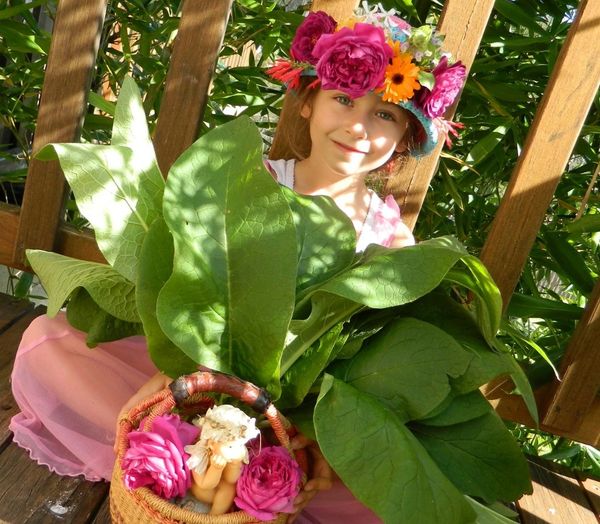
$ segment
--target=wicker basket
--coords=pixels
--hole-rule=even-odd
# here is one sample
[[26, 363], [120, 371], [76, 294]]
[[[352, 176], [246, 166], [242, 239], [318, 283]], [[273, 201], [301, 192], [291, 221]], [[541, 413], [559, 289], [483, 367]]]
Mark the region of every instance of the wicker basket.
[[[124, 475], [121, 464], [128, 445], [128, 433], [137, 428], [141, 420], [147, 416], [147, 427], [156, 416], [168, 413], [175, 407], [186, 407], [202, 405], [201, 394], [206, 392], [227, 394], [244, 402], [257, 412], [265, 415], [280, 443], [289, 449], [289, 439], [277, 409], [270, 401], [266, 391], [232, 376], [210, 370], [204, 370], [197, 373], [179, 378], [167, 388], [148, 400], [133, 408], [119, 423], [117, 438], [117, 455], [110, 488], [110, 512], [113, 524], [155, 523], [190, 524], [221, 524], [260, 523], [256, 518], [243, 511], [232, 512], [217, 516], [199, 513], [175, 505], [153, 493], [149, 488], [127, 489], [124, 483]], [[288, 514], [281, 514], [271, 523], [284, 524], [287, 520]]]

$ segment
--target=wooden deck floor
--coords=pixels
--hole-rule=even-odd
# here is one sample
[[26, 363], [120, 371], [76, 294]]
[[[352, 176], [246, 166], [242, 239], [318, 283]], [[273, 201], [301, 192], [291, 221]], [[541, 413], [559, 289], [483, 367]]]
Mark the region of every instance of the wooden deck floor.
[[[16, 350], [22, 333], [32, 319], [44, 312], [43, 308], [0, 294], [0, 524], [36, 524], [41, 523], [106, 524], [110, 522], [107, 497], [109, 484], [88, 482], [81, 478], [60, 477], [30, 460], [26, 452], [14, 444], [8, 426], [10, 419], [18, 410], [11, 395], [9, 379]], [[535, 488], [534, 495], [522, 498], [518, 504], [521, 522], [525, 524], [600, 524], [600, 482], [590, 479], [580, 479], [565, 470], [546, 463], [531, 461], [531, 470]]]

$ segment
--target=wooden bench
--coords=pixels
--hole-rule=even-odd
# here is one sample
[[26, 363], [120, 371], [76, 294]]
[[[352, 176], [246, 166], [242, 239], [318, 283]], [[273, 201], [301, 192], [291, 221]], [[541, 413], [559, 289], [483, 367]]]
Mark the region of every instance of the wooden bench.
[[[600, 1], [581, 0], [578, 15], [563, 46], [528, 139], [481, 256], [499, 284], [506, 305], [509, 299], [599, 85]], [[30, 321], [42, 311], [32, 305], [0, 295], [0, 361], [2, 410], [0, 416], [0, 522], [107, 522], [106, 484], [59, 478], [29, 461], [27, 454], [12, 444], [7, 425], [15, 409], [9, 390], [8, 379], [19, 337]], [[206, 93], [223, 36], [232, 0], [185, 1], [179, 31], [174, 47], [154, 141], [163, 173], [195, 138], [206, 101]], [[78, 140], [107, 0], [61, 0], [58, 9], [33, 148], [35, 152], [48, 142], [72, 142]], [[76, 231], [62, 223], [65, 183], [57, 163], [31, 161], [23, 207], [0, 205], [0, 263], [23, 269], [25, 248], [48, 249], [81, 259], [103, 261], [91, 234]], [[590, 299], [561, 366], [564, 381], [548, 385], [537, 393], [544, 429], [597, 446], [600, 435], [600, 402], [597, 397], [600, 357], [593, 344], [600, 334], [600, 282]], [[531, 465], [537, 488], [532, 496], [520, 502], [522, 522], [598, 523], [598, 483], [550, 471], [547, 466]], [[447, 0], [439, 25], [446, 37], [446, 48], [470, 67], [495, 0]], [[405, 220], [413, 227], [437, 163], [439, 151], [419, 163], [411, 163], [400, 178], [389, 184], [404, 209]], [[503, 387], [494, 401], [500, 414], [513, 420], [533, 425], [519, 397], [509, 396]], [[358, 0], [314, 0], [313, 9], [324, 9], [340, 19], [354, 8]], [[578, 104], [565, 104], [565, 85], [578, 85]], [[277, 134], [271, 154], [278, 157], [286, 151], [285, 133]], [[295, 124], [284, 108], [279, 128]], [[562, 135], [556, 140], [558, 125]]]

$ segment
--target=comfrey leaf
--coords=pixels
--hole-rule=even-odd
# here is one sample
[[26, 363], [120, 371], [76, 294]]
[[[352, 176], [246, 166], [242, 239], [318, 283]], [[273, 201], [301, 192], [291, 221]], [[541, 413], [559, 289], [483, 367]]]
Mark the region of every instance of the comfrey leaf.
[[129, 322], [140, 322], [135, 302], [134, 285], [111, 267], [107, 265], [79, 260], [50, 252], [28, 249], [27, 254], [28, 261], [38, 276], [48, 294], [48, 315], [52, 317], [56, 315], [69, 296], [80, 287], [85, 288], [93, 300], [100, 308], [118, 319]]
[[316, 284], [322, 283], [341, 271], [348, 268], [354, 260], [356, 245], [356, 233], [351, 221], [336, 205], [331, 198], [323, 196], [309, 196], [301, 195], [285, 187], [280, 188], [286, 198], [292, 212], [296, 229], [298, 252], [298, 270], [296, 288], [296, 292], [299, 297], [305, 289]]
[[138, 276], [136, 284], [136, 299], [141, 320], [143, 324], [150, 356], [158, 369], [165, 374], [174, 378], [197, 371], [197, 364], [168, 338], [159, 325], [156, 313], [156, 309], [159, 292], [172, 274], [173, 266], [173, 239], [163, 219], [158, 217], [148, 231], [141, 249]]
[[41, 160], [58, 159], [67, 180], [75, 195], [79, 209], [93, 227], [98, 245], [104, 256], [114, 269], [132, 282], [136, 280], [139, 253], [144, 237], [150, 225], [160, 214], [164, 182], [157, 165], [145, 118], [139, 92], [132, 79], [125, 79], [118, 101], [113, 131], [113, 145], [75, 144], [51, 144], [41, 149], [35, 157]]
[[[478, 391], [469, 395], [479, 395], [479, 411], [487, 404], [486, 414], [474, 418], [469, 405], [463, 399], [451, 403], [446, 412], [438, 415], [436, 425], [426, 425], [427, 421], [410, 425], [412, 431], [448, 478], [465, 494], [481, 498], [489, 502], [497, 500], [515, 500], [523, 494], [532, 492], [527, 463], [517, 443], [488, 403]], [[440, 425], [443, 417], [453, 424]]]
[[422, 524], [468, 524], [475, 521], [475, 514], [456, 487], [446, 478], [396, 413], [369, 395], [361, 392], [329, 375], [325, 375], [314, 415], [315, 428], [318, 441], [324, 456], [344, 482], [359, 500], [374, 511], [385, 523]]
[[422, 418], [440, 405], [451, 392], [450, 377], [456, 378], [465, 372], [473, 356], [462, 348], [453, 338], [438, 328], [425, 322], [410, 318], [401, 318], [391, 322], [384, 330], [367, 340], [358, 354], [344, 365], [342, 374], [334, 373], [353, 387], [378, 399], [392, 409], [404, 411], [411, 420]]
[[129, 322], [121, 320], [106, 312], [95, 302], [84, 288], [80, 287], [75, 290], [68, 302], [66, 312], [68, 322], [77, 329], [86, 333], [86, 343], [91, 349], [100, 343], [113, 341], [136, 335], [143, 335], [144, 331], [141, 323], [137, 322]]
[[264, 167], [261, 149], [262, 142], [256, 126], [247, 118], [241, 117], [204, 135], [179, 157], [171, 168], [164, 196], [164, 216], [174, 241], [174, 262], [172, 274], [159, 294], [157, 304], [157, 318], [164, 333], [193, 360], [213, 368], [230, 372], [263, 386], [269, 385], [277, 396], [279, 376], [279, 363], [293, 308], [297, 266], [296, 233], [290, 209], [276, 182]]

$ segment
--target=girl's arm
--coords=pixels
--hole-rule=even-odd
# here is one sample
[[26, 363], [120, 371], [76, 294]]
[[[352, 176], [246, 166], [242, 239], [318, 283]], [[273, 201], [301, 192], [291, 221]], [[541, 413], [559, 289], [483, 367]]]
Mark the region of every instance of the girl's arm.
[[[126, 415], [128, 411], [143, 400], [157, 393], [166, 387], [172, 382], [171, 378], [159, 372], [158, 372], [135, 393], [125, 404], [121, 409], [117, 418], [115, 436], [118, 432], [119, 420]], [[115, 452], [117, 445], [115, 441]]]

